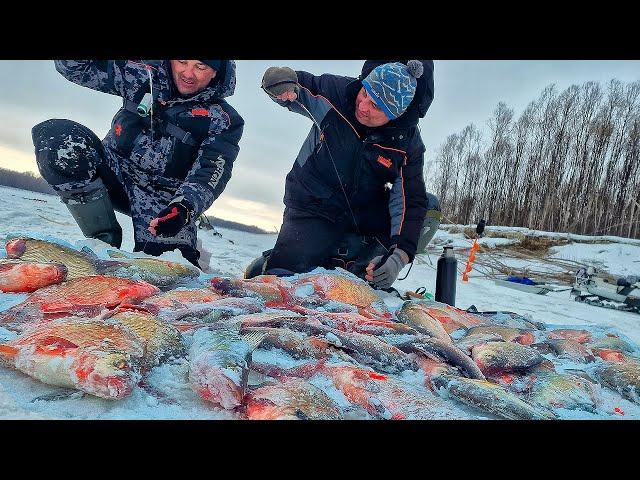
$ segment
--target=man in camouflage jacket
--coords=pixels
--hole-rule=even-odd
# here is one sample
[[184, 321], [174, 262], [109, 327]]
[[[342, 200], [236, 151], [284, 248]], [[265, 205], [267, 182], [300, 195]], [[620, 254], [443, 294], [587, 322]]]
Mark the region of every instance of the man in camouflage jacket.
[[122, 97], [124, 104], [114, 117], [108, 134], [101, 142], [89, 128], [70, 120], [52, 119], [36, 125], [32, 131], [39, 170], [68, 207], [85, 236], [97, 238], [119, 248], [122, 241], [122, 230], [115, 217], [114, 209], [132, 217], [135, 244], [133, 250], [155, 255], [178, 248], [192, 264], [198, 265], [197, 232], [195, 221], [222, 192], [231, 176], [233, 163], [238, 153], [244, 122], [240, 115], [223, 99], [233, 94], [236, 82], [234, 61], [218, 60], [104, 61], [84, 60], [55, 60], [56, 69], [67, 79], [82, 86]]

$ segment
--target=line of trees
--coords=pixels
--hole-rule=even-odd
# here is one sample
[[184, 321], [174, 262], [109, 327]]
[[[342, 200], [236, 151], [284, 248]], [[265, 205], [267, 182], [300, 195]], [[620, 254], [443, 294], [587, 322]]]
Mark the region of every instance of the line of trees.
[[531, 102], [519, 117], [504, 103], [499, 103], [488, 123], [488, 132], [482, 131], [471, 123], [460, 132], [449, 136], [440, 149], [433, 163], [427, 163], [425, 178], [429, 180], [428, 189], [439, 196], [445, 217], [456, 223], [474, 223], [483, 217], [491, 224], [584, 234], [611, 235], [640, 238], [640, 81], [625, 84], [615, 79], [603, 87], [598, 82], [588, 82], [580, 86], [572, 85], [560, 93], [553, 84], [545, 88], [537, 100]]
[[31, 172], [18, 172], [7, 169], [0, 168], [0, 185], [6, 186], [37, 192], [49, 194], [54, 194], [55, 192], [47, 182], [42, 177], [38, 176]]

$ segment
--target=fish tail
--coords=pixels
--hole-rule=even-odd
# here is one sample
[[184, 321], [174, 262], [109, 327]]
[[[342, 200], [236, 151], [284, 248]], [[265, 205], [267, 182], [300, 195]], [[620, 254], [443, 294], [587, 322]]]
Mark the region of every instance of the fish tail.
[[252, 331], [242, 336], [243, 340], [248, 344], [250, 348], [250, 352], [256, 349], [261, 343], [270, 333], [268, 332]]

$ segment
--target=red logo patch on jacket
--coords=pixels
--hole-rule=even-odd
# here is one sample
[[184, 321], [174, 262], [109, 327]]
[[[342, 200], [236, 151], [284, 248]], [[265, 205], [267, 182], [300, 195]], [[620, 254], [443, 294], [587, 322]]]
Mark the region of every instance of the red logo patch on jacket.
[[116, 124], [115, 127], [115, 132], [116, 136], [120, 136], [122, 132], [122, 128], [121, 124]]
[[192, 115], [197, 116], [207, 116], [209, 115], [209, 111], [207, 109], [201, 108], [195, 108], [191, 110]]
[[392, 165], [392, 161], [382, 156], [378, 156], [377, 161], [379, 163], [387, 168], [390, 168]]

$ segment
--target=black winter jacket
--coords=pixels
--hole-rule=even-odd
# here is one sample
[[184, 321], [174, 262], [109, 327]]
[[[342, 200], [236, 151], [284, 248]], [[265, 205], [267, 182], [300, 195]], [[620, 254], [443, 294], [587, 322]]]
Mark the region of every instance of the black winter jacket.
[[[284, 202], [288, 206], [316, 214], [336, 222], [350, 222], [352, 231], [375, 236], [388, 245], [396, 244], [413, 259], [427, 208], [427, 203], [423, 172], [423, 160], [425, 149], [418, 128], [418, 120], [425, 115], [433, 99], [433, 61], [423, 61], [424, 73], [418, 80], [415, 97], [406, 112], [398, 118], [381, 127], [367, 128], [355, 119], [355, 99], [362, 85], [361, 81], [378, 65], [392, 60], [366, 61], [359, 78], [345, 77], [327, 74], [316, 76], [304, 71], [297, 71], [300, 92], [296, 102], [284, 104], [289, 109], [313, 119], [320, 127], [314, 125], [308, 135], [286, 180]], [[353, 211], [357, 228], [353, 223], [349, 204]]]

